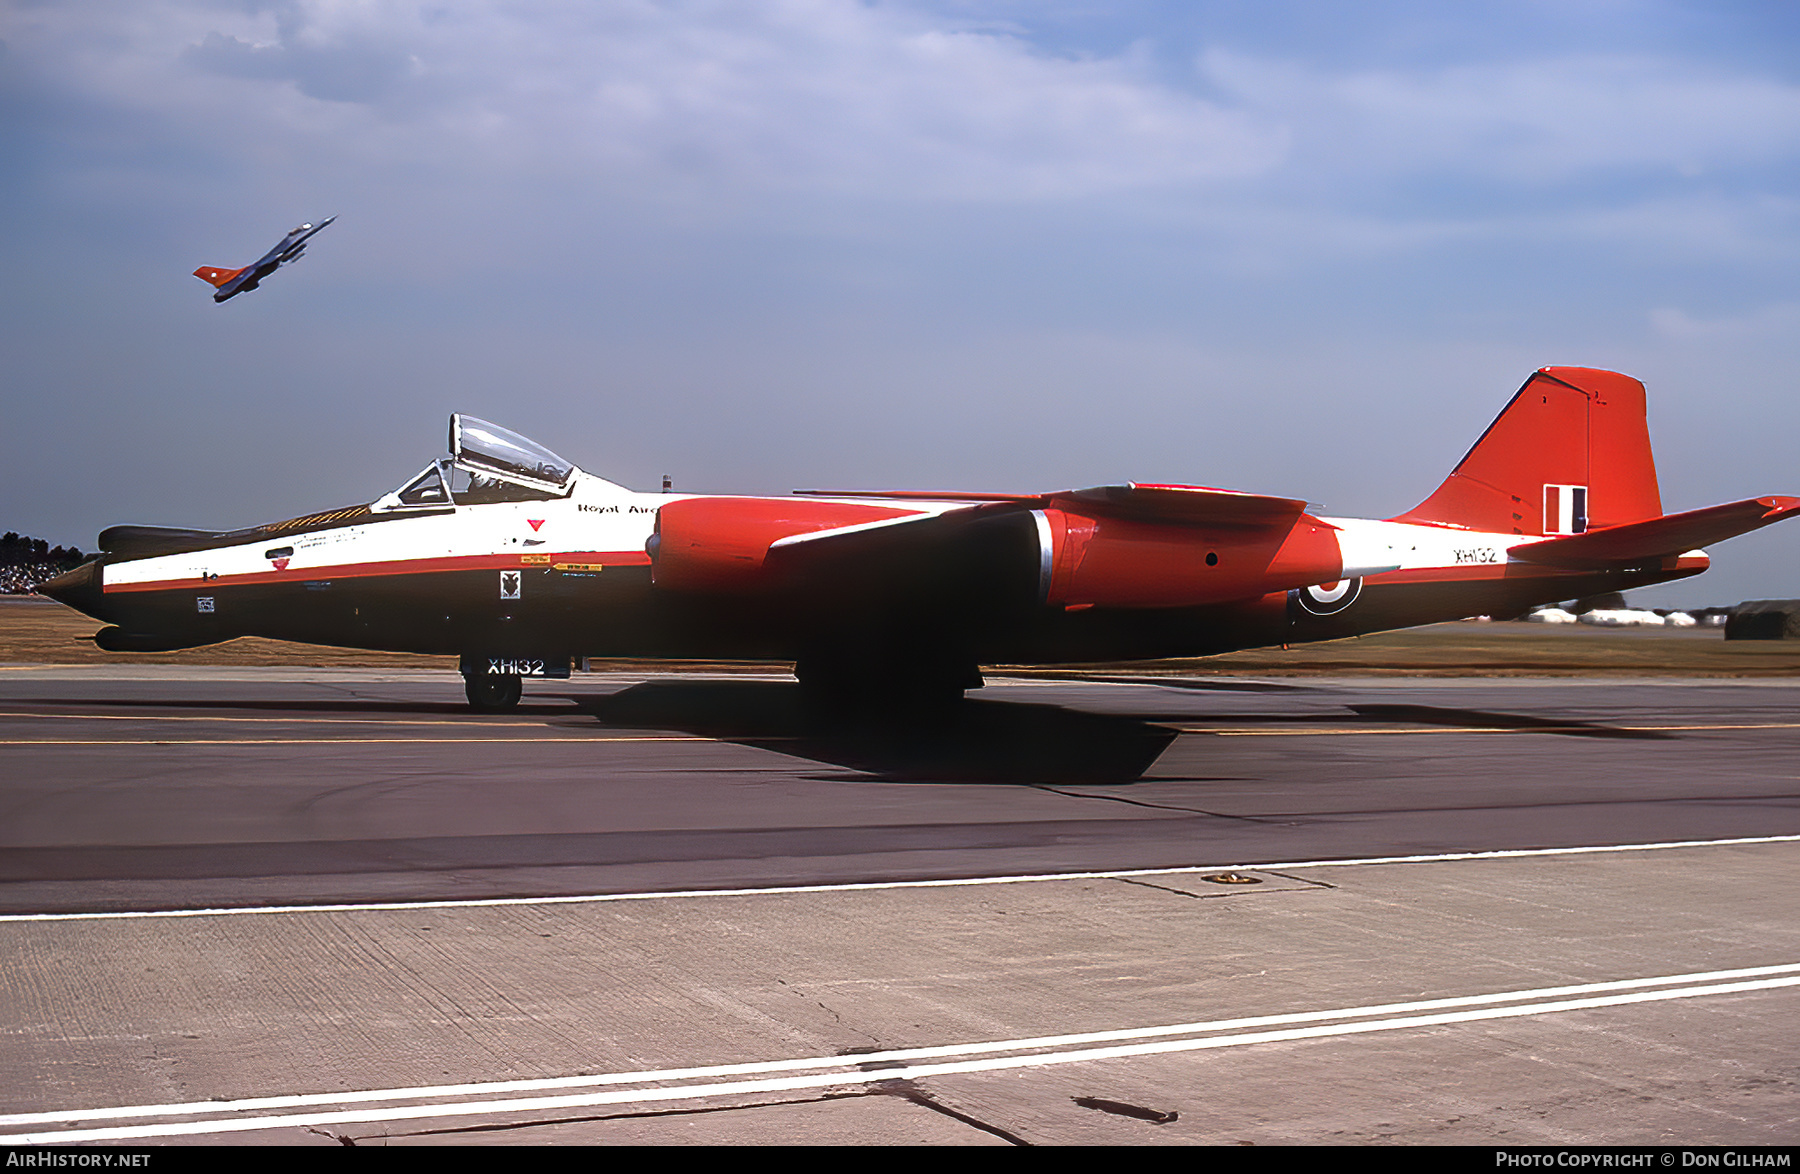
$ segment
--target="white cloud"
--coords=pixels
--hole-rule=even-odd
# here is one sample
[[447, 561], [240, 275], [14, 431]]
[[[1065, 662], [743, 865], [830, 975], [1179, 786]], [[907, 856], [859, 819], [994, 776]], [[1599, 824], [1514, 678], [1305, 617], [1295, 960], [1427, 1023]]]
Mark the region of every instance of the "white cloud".
[[1238, 108], [1294, 127], [1296, 163], [1330, 159], [1330, 172], [1394, 178], [1428, 172], [1499, 179], [1526, 185], [1552, 184], [1617, 167], [1651, 167], [1694, 179], [1712, 168], [1792, 160], [1800, 146], [1800, 87], [1763, 77], [1732, 74], [1678, 60], [1653, 57], [1568, 56], [1532, 57], [1478, 66], [1327, 72], [1215, 50], [1203, 54], [1199, 68]]
[[[1191, 90], [1172, 83], [1140, 50], [1082, 56], [1049, 54], [1011, 30], [969, 26], [899, 4], [790, 0], [748, 5], [700, 0], [625, 0], [604, 5], [527, 0], [443, 6], [418, 0], [144, 0], [128, 3], [15, 7], [4, 21], [13, 64], [77, 114], [61, 143], [76, 152], [86, 132], [104, 153], [116, 145], [104, 111], [149, 130], [128, 165], [150, 170], [170, 159], [273, 186], [430, 202], [443, 216], [453, 195], [467, 213], [550, 200], [598, 203], [617, 198], [716, 220], [781, 206], [867, 210], [904, 204], [1112, 205], [1110, 215], [1221, 235], [1212, 255], [1243, 271], [1274, 271], [1320, 258], [1407, 254], [1508, 238], [1749, 255], [1788, 233], [1788, 212], [1770, 206], [1764, 168], [1791, 168], [1800, 145], [1800, 88], [1750, 73], [1649, 56], [1534, 56], [1456, 67], [1328, 68], [1212, 47], [1199, 58]], [[95, 184], [118, 182], [117, 165], [91, 177]]]
[[1785, 344], [1791, 350], [1794, 339], [1800, 338], [1800, 303], [1785, 301], [1761, 306], [1743, 314], [1718, 316], [1700, 316], [1676, 307], [1657, 307], [1648, 312], [1649, 323], [1657, 337], [1672, 343], [1744, 346], [1751, 343], [1765, 347]]
[[1073, 197], [1254, 175], [1279, 162], [1285, 143], [1280, 129], [1157, 82], [1131, 57], [1072, 59], [1042, 54], [1014, 35], [942, 27], [901, 9], [835, 0], [789, 0], [755, 5], [697, 2], [592, 5], [515, 2], [447, 8], [404, 1], [285, 0], [267, 5], [156, 4], [39, 9], [8, 34], [33, 55], [48, 83], [227, 134], [329, 134], [342, 152], [451, 162], [588, 167], [648, 180], [930, 199], [1011, 200]]

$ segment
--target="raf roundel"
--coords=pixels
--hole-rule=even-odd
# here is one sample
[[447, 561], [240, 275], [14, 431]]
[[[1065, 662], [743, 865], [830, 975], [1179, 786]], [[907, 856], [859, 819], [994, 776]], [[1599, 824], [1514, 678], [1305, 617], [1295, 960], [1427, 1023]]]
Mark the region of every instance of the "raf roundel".
[[1358, 577], [1302, 588], [1295, 593], [1300, 606], [1308, 613], [1319, 616], [1327, 616], [1343, 611], [1353, 604], [1361, 593], [1362, 579]]

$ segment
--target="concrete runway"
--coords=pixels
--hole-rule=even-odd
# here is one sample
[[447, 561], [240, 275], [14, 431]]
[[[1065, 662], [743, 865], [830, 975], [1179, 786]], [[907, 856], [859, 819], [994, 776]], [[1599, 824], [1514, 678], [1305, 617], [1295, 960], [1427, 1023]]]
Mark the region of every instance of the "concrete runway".
[[0, 1140], [432, 1142], [1132, 1142], [1793, 1143], [1800, 1134], [1799, 921], [1800, 681], [1376, 681], [998, 682], [955, 718], [896, 715], [830, 727], [811, 721], [785, 680], [593, 677], [534, 685], [515, 715], [468, 716], [454, 675], [423, 673], [29, 666], [0, 669], [0, 923], [7, 1031], [0, 1033]]

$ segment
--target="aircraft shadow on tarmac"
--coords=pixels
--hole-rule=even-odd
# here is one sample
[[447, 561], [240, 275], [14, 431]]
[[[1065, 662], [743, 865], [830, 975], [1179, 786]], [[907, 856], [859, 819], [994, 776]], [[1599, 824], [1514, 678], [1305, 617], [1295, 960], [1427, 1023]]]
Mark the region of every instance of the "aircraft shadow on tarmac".
[[1054, 705], [969, 699], [961, 704], [917, 709], [893, 708], [856, 715], [829, 715], [807, 706], [798, 687], [779, 681], [649, 681], [606, 696], [569, 696], [578, 708], [610, 726], [673, 730], [768, 749], [854, 770], [887, 781], [1037, 784], [1117, 784], [1138, 781], [1180, 732], [1133, 717], [1090, 713]]
[[1361, 718], [1379, 723], [1406, 723], [1455, 728], [1500, 729], [1581, 737], [1640, 740], [1666, 740], [1676, 736], [1662, 731], [1613, 726], [1564, 718], [1550, 718], [1441, 707], [1414, 705], [1376, 704], [1346, 706]]
[[1196, 721], [1211, 726], [1254, 726], [1259, 725], [1344, 727], [1414, 725], [1482, 732], [1504, 731], [1602, 739], [1657, 740], [1679, 739], [1679, 733], [1615, 726], [1580, 720], [1435, 706], [1391, 704], [1346, 704], [1350, 717], [1337, 709], [1293, 713], [1268, 711], [1192, 714], [1137, 714], [1140, 721], [1185, 723], [1191, 733], [1204, 734], [1206, 730], [1192, 728]]
[[[613, 727], [664, 729], [777, 750], [785, 754], [844, 767], [887, 781], [1029, 784], [1124, 784], [1138, 781], [1180, 733], [1158, 722], [1192, 724], [1198, 715], [1190, 713], [1097, 714], [1050, 704], [968, 699], [960, 705], [912, 710], [897, 708], [857, 716], [825, 715], [807, 706], [798, 688], [779, 681], [649, 681], [606, 696], [568, 695], [578, 709]], [[1568, 719], [1417, 705], [1349, 705], [1352, 724], [1386, 725], [1396, 723], [1597, 738], [1661, 740], [1675, 735]], [[1345, 725], [1342, 711], [1301, 713], [1206, 714], [1206, 722]]]
[[[1296, 712], [1205, 713], [1144, 711], [1127, 715], [1094, 713], [1053, 704], [969, 699], [958, 705], [920, 708], [892, 707], [853, 716], [822, 713], [806, 704], [797, 685], [781, 681], [664, 679], [637, 684], [611, 694], [543, 694], [514, 712], [517, 717], [567, 721], [569, 705], [611, 727], [670, 730], [758, 747], [851, 770], [887, 782], [949, 782], [1026, 785], [1117, 785], [1138, 782], [1181, 732], [1167, 725], [1360, 725], [1406, 724], [1609, 739], [1662, 740], [1679, 735], [1568, 719], [1419, 705], [1355, 704]], [[249, 699], [41, 699], [37, 702], [123, 709], [278, 711], [402, 718], [411, 715], [467, 716], [461, 704], [387, 701], [364, 698], [305, 701]], [[1175, 688], [1245, 691], [1235, 682], [1177, 682]], [[1314, 692], [1307, 686], [1261, 686], [1253, 691]]]

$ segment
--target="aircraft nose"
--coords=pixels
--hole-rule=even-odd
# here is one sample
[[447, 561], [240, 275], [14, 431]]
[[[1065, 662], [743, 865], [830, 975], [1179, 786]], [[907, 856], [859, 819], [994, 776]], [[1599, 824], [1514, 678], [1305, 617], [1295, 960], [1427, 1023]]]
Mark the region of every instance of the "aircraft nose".
[[102, 618], [98, 611], [102, 598], [102, 588], [100, 580], [100, 566], [98, 561], [91, 561], [39, 585], [37, 592], [91, 616]]

